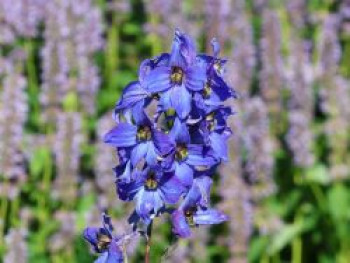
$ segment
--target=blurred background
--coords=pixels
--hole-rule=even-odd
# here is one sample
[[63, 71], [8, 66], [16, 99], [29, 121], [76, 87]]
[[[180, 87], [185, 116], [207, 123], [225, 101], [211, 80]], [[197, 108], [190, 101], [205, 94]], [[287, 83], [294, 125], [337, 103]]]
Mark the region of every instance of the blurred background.
[[[234, 135], [230, 143], [231, 161], [221, 166], [215, 178], [212, 202], [230, 215], [231, 221], [214, 227], [197, 229], [192, 239], [173, 243], [168, 218], [156, 219], [152, 251], [152, 262], [221, 262], [243, 263], [248, 262], [274, 263], [285, 262], [350, 263], [350, 150], [350, 0], [188, 0], [176, 1], [154, 0], [113, 1], [99, 0], [0, 0], [0, 262], [9, 263], [79, 262], [88, 263], [94, 260], [81, 236], [84, 226], [100, 226], [100, 212], [106, 209], [113, 218], [117, 233], [123, 233], [131, 207], [120, 202], [115, 195], [113, 168], [117, 163], [113, 149], [101, 142], [101, 138], [114, 124], [111, 112], [124, 86], [137, 78], [138, 66], [142, 60], [170, 50], [174, 29], [178, 27], [195, 38], [200, 52], [210, 52], [210, 39], [216, 36], [222, 46], [221, 55], [228, 59], [226, 77], [241, 96], [234, 104], [236, 115], [230, 120]], [[128, 246], [129, 262], [143, 262], [144, 240], [136, 240]]]

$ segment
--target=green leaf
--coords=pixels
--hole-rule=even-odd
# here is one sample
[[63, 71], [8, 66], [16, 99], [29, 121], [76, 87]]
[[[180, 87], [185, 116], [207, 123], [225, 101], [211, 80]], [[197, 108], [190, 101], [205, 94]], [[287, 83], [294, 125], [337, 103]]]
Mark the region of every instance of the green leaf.
[[331, 187], [331, 188], [328, 193], [328, 199], [329, 211], [331, 216], [335, 222], [337, 222], [345, 220], [348, 218], [349, 204], [349, 194], [347, 188], [342, 184], [336, 184]]
[[329, 174], [327, 169], [325, 165], [321, 164], [316, 164], [316, 165], [306, 170], [305, 176], [305, 180], [311, 183], [315, 183], [323, 185], [325, 185], [329, 184], [330, 180]]
[[272, 255], [277, 253], [280, 251], [289, 244], [290, 244], [295, 237], [299, 236], [303, 233], [312, 229], [313, 229], [317, 221], [316, 217], [313, 217], [310, 215], [306, 217], [304, 217], [296, 221], [292, 224], [286, 225], [277, 233], [274, 235], [272, 240], [269, 245], [267, 250], [268, 254]]
[[49, 161], [51, 164], [51, 155], [50, 150], [45, 147], [39, 147], [41, 148], [34, 149], [30, 159], [29, 168], [30, 173], [33, 177], [35, 179], [39, 178], [40, 174], [42, 174], [43, 171], [45, 166]]
[[261, 237], [254, 238], [251, 242], [251, 244], [248, 252], [248, 256], [249, 262], [257, 262], [262, 256], [267, 247], [269, 242], [269, 238], [266, 236], [259, 236]]

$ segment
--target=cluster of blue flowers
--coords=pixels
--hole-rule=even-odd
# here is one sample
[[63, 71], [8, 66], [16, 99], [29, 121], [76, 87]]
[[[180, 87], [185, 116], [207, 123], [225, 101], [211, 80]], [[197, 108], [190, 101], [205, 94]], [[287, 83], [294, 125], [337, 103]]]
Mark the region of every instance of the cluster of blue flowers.
[[[213, 55], [197, 54], [193, 39], [176, 29], [171, 52], [162, 54], [155, 58], [143, 61], [139, 70], [139, 80], [131, 83], [125, 88], [122, 95], [115, 108], [115, 120], [117, 124], [105, 137], [105, 142], [116, 147], [120, 163], [115, 169], [117, 192], [121, 201], [135, 201], [135, 212], [131, 218], [133, 223], [140, 221], [149, 225], [154, 217], [170, 212], [174, 234], [185, 239], [191, 235], [191, 227], [201, 225], [222, 223], [228, 219], [226, 215], [219, 211], [210, 207], [210, 189], [215, 168], [223, 161], [228, 160], [227, 141], [232, 133], [226, 122], [227, 118], [232, 114], [231, 108], [223, 105], [225, 100], [235, 97], [235, 91], [223, 80], [223, 67], [226, 61], [217, 57], [220, 50], [218, 42], [212, 39]], [[88, 228], [85, 232], [85, 237], [94, 247], [96, 252], [103, 252], [104, 257], [117, 251], [116, 240], [111, 234], [108, 217], [104, 216], [104, 229]], [[101, 237], [108, 240], [107, 245], [99, 246]], [[151, 117], [150, 109], [155, 109]]]

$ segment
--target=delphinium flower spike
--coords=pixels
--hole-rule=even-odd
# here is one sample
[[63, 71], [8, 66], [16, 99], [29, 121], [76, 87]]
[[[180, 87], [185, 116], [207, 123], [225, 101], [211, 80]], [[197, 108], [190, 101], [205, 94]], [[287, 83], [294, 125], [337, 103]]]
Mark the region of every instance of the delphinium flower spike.
[[[229, 219], [226, 215], [210, 206], [210, 190], [215, 169], [221, 162], [228, 160], [227, 141], [232, 133], [226, 122], [233, 112], [231, 108], [223, 105], [225, 101], [236, 97], [235, 91], [224, 81], [224, 67], [226, 60], [219, 58], [220, 47], [216, 39], [211, 40], [213, 55], [197, 54], [196, 47], [192, 38], [176, 29], [170, 54], [164, 53], [154, 58], [143, 61], [140, 66], [138, 80], [130, 83], [125, 89], [115, 108], [114, 115], [116, 126], [105, 135], [105, 142], [115, 147], [119, 158], [119, 164], [115, 167], [117, 194], [122, 201], [134, 201], [135, 209], [129, 220], [135, 231], [145, 235], [147, 242], [149, 242], [154, 218], [169, 213], [171, 217], [173, 232], [178, 238], [187, 238], [191, 236], [191, 227], [221, 223]], [[115, 238], [105, 229], [103, 235], [110, 241], [103, 251], [98, 246], [94, 251], [106, 253], [104, 257], [115, 257], [115, 263], [123, 256], [117, 250], [118, 246], [113, 245]], [[92, 245], [96, 248], [99, 238], [87, 238]], [[150, 243], [147, 244], [145, 262], [149, 262]], [[92, 232], [95, 237], [97, 230], [86, 230], [85, 234]], [[155, 113], [150, 115], [150, 108], [155, 109]], [[146, 226], [146, 230], [139, 227]]]

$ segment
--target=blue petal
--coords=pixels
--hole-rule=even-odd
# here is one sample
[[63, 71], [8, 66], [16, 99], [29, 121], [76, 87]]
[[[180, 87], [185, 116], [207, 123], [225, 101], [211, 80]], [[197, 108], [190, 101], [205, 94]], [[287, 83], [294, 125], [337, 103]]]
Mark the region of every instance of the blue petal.
[[131, 168], [130, 161], [125, 162], [127, 163], [121, 164], [119, 165], [114, 168], [114, 171], [116, 175], [118, 181], [126, 183], [129, 183], [131, 180]]
[[150, 72], [145, 78], [144, 85], [146, 90], [151, 93], [156, 93], [164, 91], [170, 88], [171, 86], [171, 81], [170, 77], [171, 75], [171, 68], [162, 66], [155, 69]]
[[181, 196], [186, 190], [186, 188], [178, 177], [172, 173], [165, 173], [161, 179], [160, 185], [159, 188], [160, 188], [162, 197], [165, 202], [169, 204], [173, 204], [177, 203], [177, 202]]
[[111, 217], [109, 216], [105, 213], [103, 213], [102, 220], [104, 229], [105, 229], [110, 237], [112, 234], [113, 228], [111, 220]]
[[200, 176], [195, 179], [193, 183], [195, 187], [199, 190], [201, 196], [199, 204], [203, 207], [207, 207], [209, 205], [210, 201], [210, 190], [212, 183], [212, 179], [208, 176]]
[[205, 225], [214, 224], [218, 224], [228, 220], [229, 219], [228, 216], [221, 212], [215, 209], [208, 209], [204, 210], [197, 210], [195, 214], [194, 215], [194, 222], [199, 225]]
[[104, 142], [112, 145], [116, 147], [127, 147], [132, 146], [136, 144], [136, 140], [137, 128], [133, 125], [126, 123], [119, 123], [119, 124], [106, 134], [104, 138]]
[[96, 263], [106, 263], [108, 259], [108, 251], [107, 251], [103, 253], [93, 262]]
[[135, 175], [136, 173], [135, 180], [130, 182], [131, 183], [126, 183], [117, 181], [117, 191], [120, 199], [124, 201], [128, 201], [133, 200], [138, 193], [143, 190], [144, 180], [145, 180], [143, 172], [135, 171]]
[[170, 56], [170, 62], [171, 66], [176, 66], [180, 67], [184, 69], [188, 66], [195, 62], [196, 54], [196, 50], [194, 42], [188, 35], [181, 33], [177, 28], [175, 31], [175, 36], [173, 41], [172, 48]]
[[237, 96], [233, 89], [227, 85], [227, 84], [222, 78], [222, 77], [216, 74], [214, 74], [214, 75], [212, 78], [211, 89], [212, 87], [213, 92], [215, 92], [220, 99], [221, 101], [225, 101], [227, 99], [231, 97], [235, 97]]
[[140, 161], [145, 157], [148, 150], [148, 146], [149, 146], [148, 142], [140, 142], [140, 143], [136, 145], [133, 149], [131, 153], [131, 162], [134, 167], [136, 166], [139, 161]]
[[150, 142], [149, 140], [148, 145], [146, 156], [145, 158], [147, 163], [147, 164], [152, 165], [156, 165], [157, 163], [157, 155], [154, 143], [151, 140]]
[[195, 66], [186, 70], [186, 76], [185, 85], [187, 89], [194, 91], [199, 91], [203, 89], [205, 84], [207, 80], [206, 70], [202, 67]]
[[216, 38], [213, 38], [210, 43], [211, 43], [212, 48], [213, 52], [213, 56], [216, 57], [219, 55], [220, 51], [220, 45]]
[[151, 215], [152, 214], [157, 212], [163, 205], [163, 203], [159, 195], [158, 191], [148, 191], [143, 188], [144, 189], [140, 190], [136, 198], [136, 211], [141, 218], [147, 220]]
[[188, 155], [186, 161], [189, 165], [196, 166], [211, 166], [217, 163], [217, 161], [209, 150], [204, 147], [200, 145], [199, 145], [192, 144], [188, 145]]
[[98, 252], [97, 244], [98, 242], [98, 238], [99, 228], [93, 227], [89, 227], [85, 229], [83, 235], [84, 239], [90, 243], [94, 248], [95, 252]]
[[122, 109], [131, 107], [132, 106], [136, 103], [145, 99], [148, 95], [147, 91], [141, 87], [140, 83], [136, 81], [134, 81], [129, 84], [124, 88], [123, 93], [119, 102], [116, 106], [115, 110], [118, 111]]
[[152, 133], [153, 137], [153, 141], [156, 148], [162, 156], [169, 154], [175, 147], [175, 144], [168, 135], [158, 130], [154, 129]]
[[178, 163], [180, 162], [175, 162], [175, 173], [177, 178], [179, 178], [182, 184], [187, 187], [191, 186], [193, 181], [193, 171], [191, 167], [187, 164], [184, 162]]
[[121, 250], [115, 242], [113, 239], [109, 247], [108, 253], [108, 257], [106, 261], [106, 263], [123, 263], [123, 254]]
[[212, 132], [209, 136], [211, 142], [211, 146], [213, 150], [217, 156], [225, 161], [229, 160], [228, 159], [228, 149], [227, 140], [226, 136], [220, 134], [215, 132]]
[[160, 100], [159, 98], [158, 110], [162, 112], [168, 110], [170, 107], [171, 109], [171, 95], [172, 89], [170, 89], [166, 91], [162, 93], [161, 92]]
[[188, 144], [190, 141], [190, 134], [189, 134], [187, 126], [185, 122], [181, 122], [179, 118], [175, 118], [174, 124], [170, 132], [169, 133], [170, 137], [172, 137], [175, 142], [180, 143]]
[[172, 108], [174, 108], [176, 112], [181, 119], [185, 119], [188, 115], [191, 110], [191, 103], [192, 99], [191, 95], [187, 89], [182, 85], [180, 86], [176, 86], [171, 89], [170, 100]]
[[184, 211], [197, 206], [200, 201], [202, 197], [200, 190], [196, 184], [193, 184], [189, 191], [185, 197], [182, 203], [180, 204], [179, 209], [184, 210]]
[[173, 227], [172, 229], [173, 233], [183, 238], [187, 238], [190, 237], [191, 233], [191, 230], [189, 226], [186, 221], [183, 211], [179, 210], [176, 210], [172, 213], [171, 218]]

